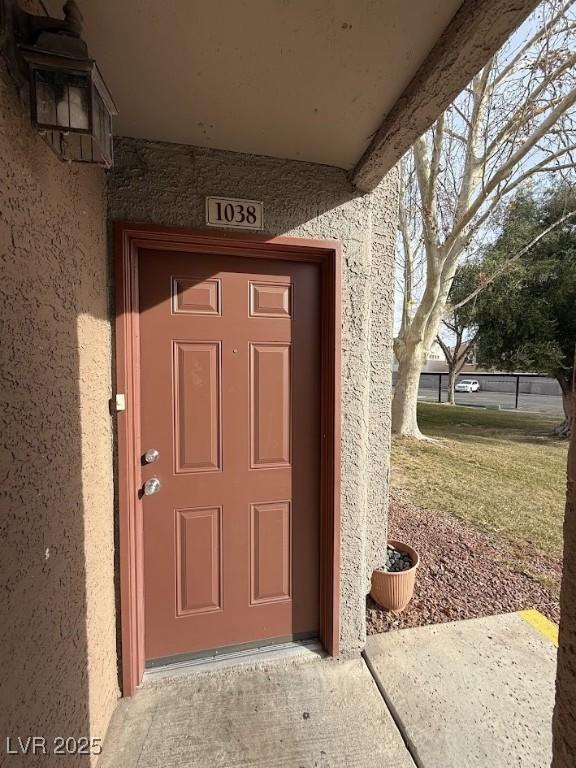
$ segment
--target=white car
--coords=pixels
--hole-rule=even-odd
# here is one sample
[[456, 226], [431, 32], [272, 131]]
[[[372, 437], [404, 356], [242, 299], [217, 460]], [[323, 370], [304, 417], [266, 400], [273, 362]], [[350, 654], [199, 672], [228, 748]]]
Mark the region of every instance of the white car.
[[457, 383], [455, 387], [455, 391], [460, 392], [476, 392], [480, 390], [480, 385], [478, 380], [470, 379], [464, 379]]

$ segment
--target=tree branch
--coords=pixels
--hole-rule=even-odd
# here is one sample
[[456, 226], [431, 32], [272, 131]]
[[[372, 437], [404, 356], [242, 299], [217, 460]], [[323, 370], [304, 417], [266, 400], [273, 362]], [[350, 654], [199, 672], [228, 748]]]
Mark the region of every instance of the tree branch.
[[477, 296], [509, 268], [512, 264], [516, 262], [523, 256], [539, 241], [557, 227], [570, 218], [576, 216], [576, 209], [565, 214], [535, 237], [525, 246], [513, 256], [506, 260], [506, 262], [493, 272], [491, 276], [482, 282], [484, 283], [476, 289], [461, 301], [456, 304], [452, 307], [452, 311], [459, 309], [468, 303]]
[[461, 183], [456, 206], [455, 217], [456, 222], [463, 216], [468, 207], [471, 195], [482, 174], [482, 167], [476, 153], [477, 143], [481, 132], [483, 119], [486, 108], [486, 102], [487, 86], [493, 62], [492, 60], [474, 79], [472, 85], [472, 91], [473, 105], [465, 152], [464, 164]]
[[421, 212], [423, 233], [426, 255], [427, 269], [431, 275], [437, 271], [437, 263], [438, 245], [436, 223], [434, 212], [428, 205], [428, 195], [430, 180], [430, 163], [428, 155], [428, 148], [424, 137], [420, 137], [413, 145], [413, 150], [414, 163], [421, 202]]
[[445, 343], [441, 338], [439, 334], [435, 337], [437, 342], [441, 348], [447, 362], [449, 366], [453, 364], [453, 357], [449, 347]]
[[564, 97], [560, 103], [538, 127], [495, 173], [475, 199], [461, 219], [455, 226], [448, 241], [448, 245], [455, 240], [478, 212], [489, 196], [512, 172], [521, 161], [568, 109], [576, 103], [576, 86]]
[[[492, 155], [496, 147], [501, 146], [502, 142], [513, 130], [517, 130], [518, 126], [525, 122], [521, 118], [526, 112], [528, 106], [533, 106], [538, 98], [550, 84], [557, 80], [561, 74], [573, 68], [576, 63], [576, 54], [573, 54], [557, 68], [546, 76], [533, 91], [529, 92], [526, 98], [509, 118], [503, 127], [490, 142], [487, 147], [484, 160], [487, 161]], [[552, 106], [561, 102], [557, 99], [546, 103], [544, 106], [532, 113], [531, 117], [533, 118], [546, 111]]]
[[525, 53], [531, 49], [540, 39], [549, 34], [554, 25], [562, 18], [574, 3], [574, 0], [567, 0], [560, 8], [558, 12], [547, 22], [539, 27], [536, 33], [523, 44], [512, 59], [497, 77], [493, 85], [496, 86], [514, 72]]
[[576, 145], [571, 145], [547, 156], [542, 160], [517, 177], [510, 179], [510, 183], [506, 184], [501, 196], [507, 194], [533, 175], [537, 173], [546, 172], [552, 172], [564, 169], [568, 169], [576, 167], [574, 162], [554, 166], [547, 166], [552, 161], [560, 158], [576, 149]]
[[436, 210], [436, 186], [438, 177], [442, 147], [444, 137], [445, 113], [442, 113], [436, 122], [435, 129], [433, 133], [433, 145], [430, 166], [426, 204], [430, 211], [432, 216], [435, 216]]
[[402, 240], [404, 260], [404, 274], [403, 297], [401, 328], [401, 332], [408, 327], [412, 314], [413, 292], [413, 260], [414, 256], [411, 243], [411, 239], [405, 213], [405, 194], [406, 172], [405, 161], [402, 160], [400, 176], [401, 181], [400, 198], [400, 203], [398, 213], [399, 228]]

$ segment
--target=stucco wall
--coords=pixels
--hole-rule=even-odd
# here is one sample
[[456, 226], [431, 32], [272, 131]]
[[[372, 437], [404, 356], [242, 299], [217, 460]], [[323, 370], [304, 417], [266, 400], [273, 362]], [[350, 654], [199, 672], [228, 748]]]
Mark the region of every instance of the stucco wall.
[[[103, 737], [117, 697], [114, 573], [112, 438], [108, 401], [111, 393], [111, 346], [109, 312], [109, 272], [106, 242], [104, 173], [99, 169], [61, 163], [31, 128], [26, 104], [20, 103], [11, 80], [0, 70], [0, 255], [2, 275], [0, 282], [1, 365], [0, 376], [0, 469], [1, 473], [0, 630], [0, 718], [3, 755], [6, 737], [46, 736], [50, 745], [55, 735]], [[89, 765], [89, 757], [22, 757], [26, 766]]]
[[552, 768], [572, 768], [576, 762], [576, 556], [576, 432], [574, 425], [568, 459], [566, 508], [564, 526], [564, 550], [563, 573], [560, 600], [560, 620], [558, 660], [556, 686], [556, 698], [553, 721], [553, 753]]
[[372, 194], [362, 197], [351, 187], [343, 171], [330, 167], [170, 144], [122, 138], [115, 143], [116, 164], [107, 184], [110, 219], [197, 228], [203, 227], [205, 195], [223, 195], [263, 200], [266, 232], [294, 237], [340, 239], [343, 246], [343, 335], [342, 407], [343, 420], [342, 467], [342, 541], [341, 642], [344, 653], [359, 651], [365, 640], [364, 600], [372, 567], [381, 561], [387, 530], [391, 345], [393, 288], [392, 274], [397, 192], [397, 179], [393, 173]]

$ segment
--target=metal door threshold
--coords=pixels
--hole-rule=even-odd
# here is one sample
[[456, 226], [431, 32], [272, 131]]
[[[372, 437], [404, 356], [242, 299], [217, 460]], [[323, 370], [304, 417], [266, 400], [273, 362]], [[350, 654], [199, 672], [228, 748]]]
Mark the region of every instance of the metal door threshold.
[[277, 660], [292, 659], [312, 660], [326, 657], [327, 653], [317, 638], [303, 641], [292, 641], [265, 645], [257, 648], [248, 648], [232, 650], [228, 652], [219, 651], [211, 655], [203, 656], [199, 658], [189, 658], [155, 665], [145, 670], [142, 683], [143, 686], [164, 679], [176, 677], [195, 672], [203, 672], [223, 669], [240, 665], [247, 665]]

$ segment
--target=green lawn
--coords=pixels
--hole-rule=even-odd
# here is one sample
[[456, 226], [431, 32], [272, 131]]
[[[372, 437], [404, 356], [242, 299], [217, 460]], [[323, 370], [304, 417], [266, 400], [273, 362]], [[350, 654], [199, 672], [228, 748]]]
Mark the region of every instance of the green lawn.
[[437, 439], [432, 442], [422, 442], [398, 437], [393, 440], [392, 463], [392, 486], [405, 490], [417, 505], [444, 511], [470, 522], [485, 530], [500, 534], [521, 547], [530, 545], [554, 557], [561, 555], [566, 473], [567, 443], [550, 436], [557, 420], [545, 416], [424, 403], [418, 405], [420, 430], [426, 435]]

